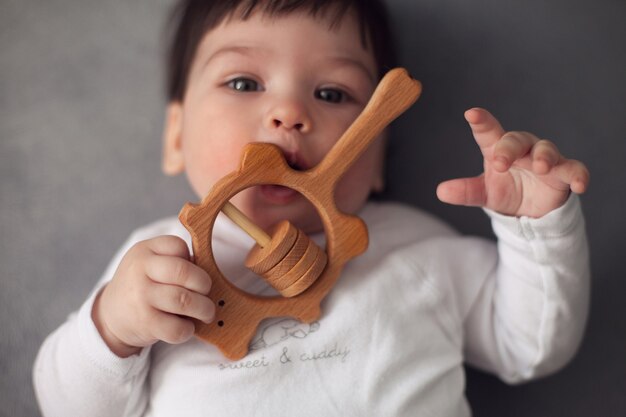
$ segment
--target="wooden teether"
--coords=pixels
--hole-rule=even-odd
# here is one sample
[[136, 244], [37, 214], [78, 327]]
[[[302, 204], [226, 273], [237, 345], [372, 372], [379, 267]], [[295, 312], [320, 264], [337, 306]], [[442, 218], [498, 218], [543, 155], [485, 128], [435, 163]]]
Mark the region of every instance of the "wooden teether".
[[[297, 171], [290, 168], [278, 146], [264, 143], [250, 143], [244, 149], [239, 169], [219, 180], [200, 204], [185, 204], [178, 217], [191, 234], [196, 263], [208, 272], [213, 281], [209, 296], [217, 305], [216, 318], [210, 325], [196, 321], [196, 336], [216, 345], [227, 358], [235, 360], [243, 357], [260, 321], [270, 317], [288, 316], [309, 323], [319, 318], [321, 301], [333, 287], [345, 263], [363, 252], [368, 242], [366, 226], [360, 218], [339, 212], [333, 198], [337, 182], [387, 125], [411, 105], [421, 93], [421, 84], [409, 76], [405, 69], [393, 69], [382, 79], [366, 107], [319, 164], [308, 171]], [[258, 245], [250, 253], [246, 261], [247, 266], [267, 279], [284, 297], [265, 297], [249, 294], [235, 286], [225, 278], [217, 266], [212, 252], [211, 239], [214, 222], [220, 210], [230, 211], [228, 200], [244, 189], [263, 184], [276, 184], [291, 188], [299, 192], [315, 206], [322, 220], [327, 239], [326, 253], [286, 221], [277, 224], [268, 236], [263, 230], [259, 234]]]

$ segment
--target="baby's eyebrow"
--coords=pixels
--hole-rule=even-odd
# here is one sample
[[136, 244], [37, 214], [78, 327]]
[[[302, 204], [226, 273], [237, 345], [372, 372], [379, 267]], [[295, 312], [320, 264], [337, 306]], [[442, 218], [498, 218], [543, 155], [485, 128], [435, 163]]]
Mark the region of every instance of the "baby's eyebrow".
[[[202, 64], [199, 68], [201, 70], [205, 68], [213, 61], [224, 55], [233, 54], [243, 55], [248, 57], [252, 56], [265, 55], [269, 53], [269, 51], [262, 47], [256, 46], [252, 47], [239, 45], [231, 45], [222, 47], [211, 53]], [[375, 84], [377, 83], [377, 78], [361, 60], [348, 56], [339, 55], [327, 57], [328, 61], [337, 66], [347, 66], [354, 67], [367, 76], [368, 80]]]
[[376, 75], [372, 73], [364, 63], [357, 59], [351, 57], [343, 56], [330, 57], [330, 60], [334, 63], [341, 65], [345, 65], [355, 67], [366, 75], [369, 80], [376, 85], [377, 81]]
[[232, 53], [248, 56], [259, 54], [263, 54], [263, 48], [253, 48], [246, 46], [242, 46], [234, 45], [232, 46], [227, 46], [220, 48], [214, 52], [210, 54], [201, 66], [202, 69], [207, 66], [210, 62], [223, 55], [226, 55]]

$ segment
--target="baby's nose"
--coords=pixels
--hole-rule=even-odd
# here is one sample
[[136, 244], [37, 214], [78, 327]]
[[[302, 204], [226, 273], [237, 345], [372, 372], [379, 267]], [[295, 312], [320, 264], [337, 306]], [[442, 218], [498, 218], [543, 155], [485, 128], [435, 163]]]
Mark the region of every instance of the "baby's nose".
[[272, 106], [266, 117], [266, 127], [270, 129], [276, 129], [295, 130], [301, 133], [308, 133], [311, 129], [312, 123], [311, 118], [305, 105], [295, 100], [291, 99], [289, 100], [283, 100]]

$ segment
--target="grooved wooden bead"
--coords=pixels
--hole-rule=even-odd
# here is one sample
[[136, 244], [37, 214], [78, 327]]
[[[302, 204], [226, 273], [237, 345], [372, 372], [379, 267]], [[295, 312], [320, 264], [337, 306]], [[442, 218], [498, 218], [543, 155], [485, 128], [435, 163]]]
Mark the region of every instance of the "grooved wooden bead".
[[283, 296], [288, 298], [293, 297], [303, 292], [311, 286], [323, 272], [327, 263], [327, 256], [325, 252], [316, 246], [316, 250], [317, 256], [309, 269], [298, 279], [289, 286], [279, 291]]
[[280, 277], [292, 269], [305, 253], [308, 246], [309, 239], [307, 235], [297, 229], [297, 236], [293, 245], [286, 255], [276, 263], [276, 265], [261, 275], [265, 277]]
[[305, 274], [311, 267], [318, 257], [319, 249], [317, 245], [312, 240], [307, 237], [307, 248], [302, 256], [289, 271], [280, 275], [276, 275], [273, 270], [264, 275], [264, 276], [273, 286], [276, 289], [280, 292], [290, 286]]
[[262, 247], [257, 244], [250, 251], [245, 261], [245, 266], [259, 275], [264, 275], [281, 261], [282, 261], [293, 247], [296, 241], [298, 234], [298, 229], [293, 226], [290, 222], [283, 220], [276, 225], [271, 231], [271, 240], [268, 246]]

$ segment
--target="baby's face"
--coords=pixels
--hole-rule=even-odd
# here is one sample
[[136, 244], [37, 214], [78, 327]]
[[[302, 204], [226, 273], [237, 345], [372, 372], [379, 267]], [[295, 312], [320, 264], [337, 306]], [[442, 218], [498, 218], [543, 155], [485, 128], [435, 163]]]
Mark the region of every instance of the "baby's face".
[[[237, 19], [228, 20], [206, 34], [199, 47], [190, 72], [188, 85], [184, 102], [170, 104], [165, 132], [165, 171], [171, 173], [185, 171], [192, 187], [202, 198], [218, 180], [238, 167], [242, 149], [249, 142], [269, 142], [281, 148], [290, 164], [297, 169], [308, 169], [318, 164], [365, 106], [376, 84], [376, 66], [372, 52], [362, 46], [358, 25], [352, 15], [345, 17], [340, 26], [329, 30], [327, 21], [314, 19], [305, 14], [293, 14], [283, 17], [269, 18], [259, 12], [244, 21]], [[282, 219], [288, 219], [304, 231], [311, 232], [321, 230], [321, 224], [313, 206], [298, 193], [283, 187], [267, 185], [247, 189], [230, 200], [261, 227], [267, 227]], [[341, 210], [352, 213], [361, 208], [371, 190], [382, 187], [383, 142], [378, 139], [343, 177], [337, 188], [336, 201]]]

